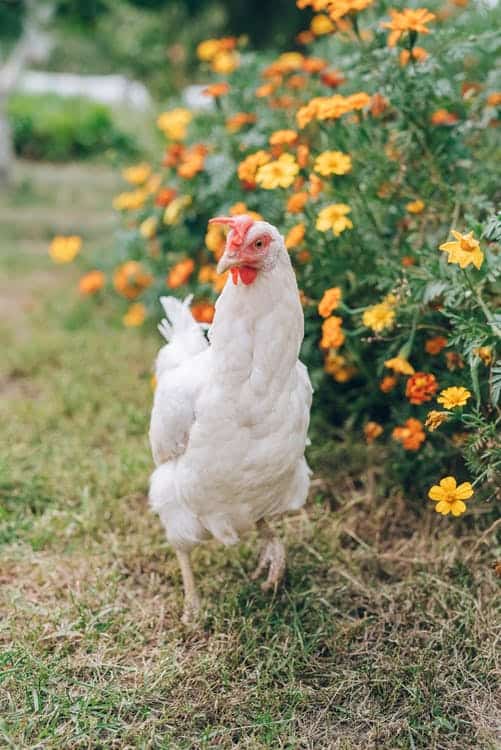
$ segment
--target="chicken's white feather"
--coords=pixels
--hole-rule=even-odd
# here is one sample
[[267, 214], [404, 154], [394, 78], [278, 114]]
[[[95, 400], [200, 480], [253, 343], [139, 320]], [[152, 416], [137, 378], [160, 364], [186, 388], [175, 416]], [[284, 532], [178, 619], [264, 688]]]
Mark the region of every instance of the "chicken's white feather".
[[169, 342], [159, 353], [156, 365], [158, 381], [152, 413], [150, 439], [157, 468], [151, 479], [150, 502], [164, 523], [168, 538], [177, 549], [188, 549], [211, 534], [225, 544], [233, 543], [259, 519], [301, 507], [307, 496], [310, 473], [304, 457], [312, 392], [307, 370], [298, 358], [303, 332], [303, 314], [290, 258], [277, 231], [271, 226], [279, 244], [275, 265], [260, 272], [251, 286], [228, 281], [216, 304], [215, 318], [209, 333], [210, 347], [201, 329], [193, 319], [186, 303], [163, 297], [162, 303], [168, 319], [160, 330]]

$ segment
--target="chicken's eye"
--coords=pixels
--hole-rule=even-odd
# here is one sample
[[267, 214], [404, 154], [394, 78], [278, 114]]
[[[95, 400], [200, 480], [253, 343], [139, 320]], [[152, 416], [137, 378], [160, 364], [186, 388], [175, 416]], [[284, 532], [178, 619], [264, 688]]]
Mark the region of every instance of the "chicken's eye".
[[254, 244], [255, 248], [257, 249], [261, 249], [263, 246], [263, 240], [261, 239], [257, 239]]

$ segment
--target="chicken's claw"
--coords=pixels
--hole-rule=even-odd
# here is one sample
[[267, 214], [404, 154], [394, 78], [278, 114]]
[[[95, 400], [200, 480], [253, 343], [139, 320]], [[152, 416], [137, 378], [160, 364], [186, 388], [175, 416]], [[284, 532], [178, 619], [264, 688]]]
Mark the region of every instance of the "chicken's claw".
[[286, 554], [284, 545], [276, 536], [266, 540], [262, 549], [256, 569], [250, 576], [251, 580], [255, 580], [261, 576], [264, 571], [268, 568], [268, 574], [267, 578], [261, 585], [261, 590], [266, 591], [272, 589], [276, 591], [278, 586], [283, 579], [286, 567]]

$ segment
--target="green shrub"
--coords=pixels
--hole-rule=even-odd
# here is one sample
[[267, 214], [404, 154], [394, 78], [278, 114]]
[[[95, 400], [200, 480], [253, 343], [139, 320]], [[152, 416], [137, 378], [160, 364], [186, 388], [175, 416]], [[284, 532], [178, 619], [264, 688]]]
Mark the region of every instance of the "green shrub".
[[[360, 3], [322, 3], [327, 12], [346, 14], [332, 24], [325, 14], [312, 23], [320, 37], [307, 55], [296, 52], [265, 58], [235, 50], [236, 40], [206, 40], [198, 49], [206, 68], [225, 76], [229, 85], [212, 91], [216, 102], [212, 112], [193, 113], [174, 107], [157, 119], [167, 139], [167, 150], [153, 174], [149, 164], [123, 173], [134, 189], [119, 195], [114, 204], [124, 215], [124, 228], [117, 239], [117, 253], [105, 259], [118, 293], [135, 303], [124, 324], [139, 325], [146, 314], [159, 315], [157, 296], [169, 287], [181, 295], [195, 294], [194, 308], [200, 320], [210, 320], [211, 305], [221, 286], [214, 267], [225, 236], [206, 221], [217, 214], [258, 212], [283, 232], [295, 267], [305, 309], [305, 339], [302, 352], [315, 388], [313, 424], [317, 443], [348, 431], [388, 445], [385, 466], [391, 479], [423, 499], [430, 485], [450, 475], [473, 482], [477, 497], [495, 498], [501, 485], [500, 239], [501, 228], [495, 212], [497, 127], [501, 96], [491, 69], [496, 50], [495, 11], [432, 6], [435, 15], [422, 10], [388, 13], [370, 0]], [[433, 495], [456, 495], [450, 480]], [[134, 286], [120, 281], [133, 276]], [[452, 512], [465, 511], [461, 502]]]
[[15, 94], [10, 99], [8, 105], [8, 115], [12, 128], [16, 153], [23, 158], [57, 161], [86, 158], [105, 152], [119, 153], [131, 157], [137, 154], [138, 148], [133, 138], [119, 129], [114, 123], [110, 111], [107, 107], [79, 97], [64, 98], [53, 94], [37, 95]]

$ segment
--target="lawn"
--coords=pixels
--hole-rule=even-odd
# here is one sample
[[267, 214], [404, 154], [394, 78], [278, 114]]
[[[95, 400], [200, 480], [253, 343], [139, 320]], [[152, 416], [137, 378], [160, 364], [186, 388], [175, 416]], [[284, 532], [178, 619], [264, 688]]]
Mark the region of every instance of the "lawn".
[[480, 513], [455, 520], [434, 515], [432, 505], [418, 512], [397, 492], [384, 491], [384, 457], [373, 457], [361, 445], [340, 444], [332, 462], [339, 470], [317, 473], [307, 511], [280, 524], [290, 552], [287, 581], [275, 596], [263, 594], [247, 577], [257, 558], [254, 536], [228, 551], [211, 543], [197, 550], [194, 564], [206, 610], [199, 629], [186, 631], [180, 623], [182, 596], [177, 564], [156, 517], [147, 510], [146, 492], [151, 463], [146, 433], [151, 399], [150, 366], [160, 339], [152, 330], [123, 330], [108, 302], [99, 308], [76, 301], [77, 269], [50, 265], [46, 245], [56, 232], [81, 233], [88, 253], [107, 252], [115, 222], [109, 205], [118, 181], [113, 173], [94, 166], [53, 168], [19, 164], [15, 187], [0, 199], [0, 346], [0, 416], [3, 437], [0, 458], [0, 646], [0, 745], [15, 748], [265, 748], [354, 750], [360, 748], [493, 749], [500, 746], [499, 669], [496, 652], [499, 624], [493, 563], [500, 551], [495, 542], [496, 523]]

